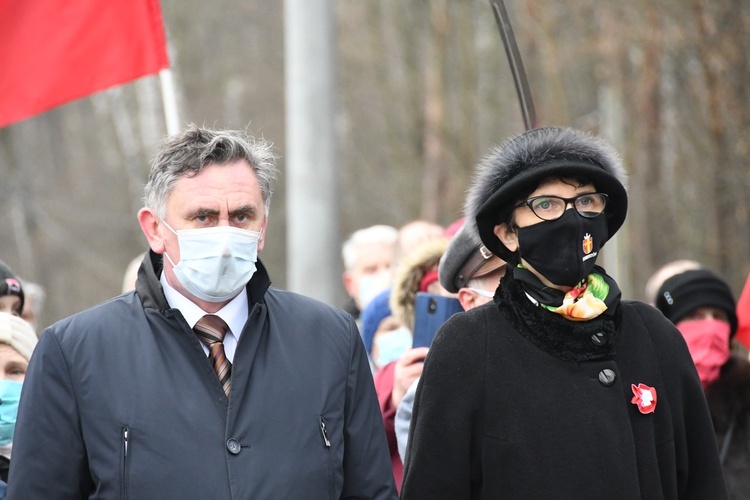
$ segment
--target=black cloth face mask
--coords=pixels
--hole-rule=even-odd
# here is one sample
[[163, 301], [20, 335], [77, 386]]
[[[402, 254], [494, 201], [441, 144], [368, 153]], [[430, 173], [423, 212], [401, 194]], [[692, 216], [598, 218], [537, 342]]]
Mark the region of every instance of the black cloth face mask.
[[517, 228], [519, 256], [550, 282], [559, 286], [575, 286], [593, 270], [599, 252], [608, 235], [606, 218], [602, 213], [593, 218], [586, 218], [578, 214], [576, 209], [572, 208], [565, 211], [562, 217], [553, 221], [544, 221], [527, 227]]

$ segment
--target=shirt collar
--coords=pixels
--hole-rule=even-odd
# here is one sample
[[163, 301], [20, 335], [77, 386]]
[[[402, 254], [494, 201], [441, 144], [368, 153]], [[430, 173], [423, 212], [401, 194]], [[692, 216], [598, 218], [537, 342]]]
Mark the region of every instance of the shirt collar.
[[[217, 315], [226, 322], [230, 329], [229, 333], [238, 341], [248, 317], [248, 299], [244, 289], [239, 294], [223, 307], [213, 314]], [[179, 292], [170, 285], [167, 280], [164, 272], [162, 272], [160, 280], [166, 300], [171, 308], [178, 309], [182, 314], [189, 326], [193, 328], [198, 321], [205, 315], [210, 313], [205, 312], [197, 305]]]

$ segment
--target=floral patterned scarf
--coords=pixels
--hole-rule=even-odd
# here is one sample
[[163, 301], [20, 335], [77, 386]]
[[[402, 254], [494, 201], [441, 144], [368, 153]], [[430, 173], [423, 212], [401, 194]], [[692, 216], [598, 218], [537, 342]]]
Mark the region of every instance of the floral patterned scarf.
[[576, 286], [566, 293], [556, 289], [545, 286], [538, 278], [521, 264], [513, 270], [513, 277], [524, 284], [524, 288], [529, 299], [537, 305], [562, 316], [571, 321], [585, 321], [595, 318], [608, 311], [612, 312], [620, 299], [621, 293], [616, 283], [606, 272], [602, 267], [595, 266], [593, 272], [584, 279]]

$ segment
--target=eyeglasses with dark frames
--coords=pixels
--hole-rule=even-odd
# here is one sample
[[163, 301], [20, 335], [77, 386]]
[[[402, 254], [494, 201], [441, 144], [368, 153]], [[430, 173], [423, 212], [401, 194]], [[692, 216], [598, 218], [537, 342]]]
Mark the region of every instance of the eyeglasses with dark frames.
[[556, 220], [563, 216], [567, 208], [568, 204], [572, 204], [579, 215], [588, 218], [593, 218], [601, 214], [604, 210], [607, 204], [608, 196], [603, 193], [586, 193], [570, 198], [564, 198], [556, 196], [539, 196], [528, 199], [513, 207], [515, 209], [524, 206], [528, 206], [535, 215], [541, 219], [547, 221], [551, 221]]

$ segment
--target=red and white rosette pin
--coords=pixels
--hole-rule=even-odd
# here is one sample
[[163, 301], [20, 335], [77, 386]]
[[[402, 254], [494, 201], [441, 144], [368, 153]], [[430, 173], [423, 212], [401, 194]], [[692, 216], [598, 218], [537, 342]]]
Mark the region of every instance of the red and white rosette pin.
[[643, 383], [639, 383], [636, 387], [635, 383], [630, 385], [634, 395], [630, 402], [637, 406], [639, 411], [643, 414], [654, 413], [657, 402], [657, 394], [655, 389]]

